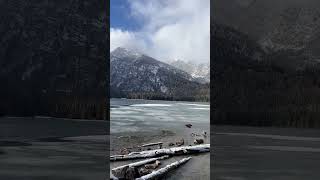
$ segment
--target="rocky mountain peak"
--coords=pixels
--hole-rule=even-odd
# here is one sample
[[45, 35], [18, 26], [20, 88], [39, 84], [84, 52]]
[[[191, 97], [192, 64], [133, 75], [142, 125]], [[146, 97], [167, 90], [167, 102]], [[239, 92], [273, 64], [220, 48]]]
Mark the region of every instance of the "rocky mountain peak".
[[171, 60], [173, 61], [169, 61], [169, 64], [190, 74], [193, 79], [201, 83], [206, 83], [210, 82], [210, 67], [209, 63], [196, 63], [189, 61], [188, 62], [181, 60]]
[[119, 47], [117, 48], [110, 53], [111, 57], [111, 61], [115, 60], [116, 59], [126, 58], [128, 57], [132, 59], [136, 59], [142, 56], [143, 54], [137, 51], [132, 50], [127, 48], [121, 47]]
[[146, 55], [124, 48], [118, 48], [111, 52], [110, 73], [110, 81], [111, 97], [141, 98], [144, 99], [156, 99], [179, 100], [202, 100], [204, 101], [209, 99], [209, 93], [208, 88], [210, 87], [198, 83], [186, 72], [169, 64], [163, 62]]

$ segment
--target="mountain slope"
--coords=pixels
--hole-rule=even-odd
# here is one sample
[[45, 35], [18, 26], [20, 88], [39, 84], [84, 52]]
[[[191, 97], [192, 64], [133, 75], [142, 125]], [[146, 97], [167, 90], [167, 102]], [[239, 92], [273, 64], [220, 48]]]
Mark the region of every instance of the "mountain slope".
[[[212, 24], [213, 33], [211, 37], [211, 47], [213, 76], [212, 97], [212, 109], [214, 109], [213, 118], [215, 124], [223, 124], [259, 126], [303, 127], [320, 127], [320, 120], [319, 122], [320, 85], [319, 77], [320, 73], [320, 64], [316, 63], [307, 65], [302, 68], [296, 68], [302, 66], [304, 58], [301, 52], [297, 51], [290, 52], [286, 51], [269, 54], [264, 53], [259, 47], [258, 43], [251, 39], [246, 35], [230, 27], [224, 25]], [[257, 53], [261, 55], [255, 58]]]
[[193, 100], [208, 99], [209, 93], [203, 93], [204, 89], [209, 88], [192, 80], [192, 77], [187, 73], [168, 64], [161, 62], [146, 55], [131, 51], [124, 48], [116, 48], [110, 55], [110, 65], [111, 63], [110, 72], [111, 72], [110, 79], [110, 87], [112, 91], [111, 96], [116, 96], [132, 98], [161, 99], [188, 100]]
[[271, 53], [296, 50], [302, 52], [312, 61], [319, 61], [318, 45], [315, 41], [319, 40], [320, 36], [320, 2], [316, 0], [307, 0], [303, 1], [299, 0], [232, 0], [228, 1], [220, 0], [215, 0], [213, 5], [214, 21], [219, 24], [223, 24], [233, 28], [238, 31], [248, 35], [253, 40], [263, 47], [264, 51]]
[[96, 119], [106, 119], [106, 93], [106, 70], [107, 66], [106, 61], [108, 43], [106, 31], [106, 23], [107, 19], [105, 11], [106, 4], [97, 0], [87, 1], [65, 1], [61, 0], [53, 1], [42, 1], [32, 0], [28, 1], [14, 0], [8, 1], [0, 1], [0, 33], [1, 37], [0, 46], [0, 79], [1, 83], [0, 94], [1, 103], [0, 106], [0, 114], [25, 116], [28, 115], [45, 115], [61, 117]]
[[320, 55], [319, 51], [320, 39], [320, 2], [316, 0], [239, 0], [215, 0], [213, 4], [213, 13], [211, 33], [211, 39], [212, 73], [214, 85], [212, 89], [213, 107], [214, 111], [213, 115], [214, 123], [219, 124], [226, 124], [260, 126], [301, 127], [320, 127], [319, 117], [320, 91]]

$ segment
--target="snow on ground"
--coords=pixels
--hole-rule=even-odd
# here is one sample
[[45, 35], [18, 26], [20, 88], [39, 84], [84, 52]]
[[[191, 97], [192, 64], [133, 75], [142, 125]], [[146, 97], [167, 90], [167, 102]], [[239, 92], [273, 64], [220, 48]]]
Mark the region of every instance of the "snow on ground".
[[193, 106], [197, 106], [210, 107], [210, 105], [208, 104], [198, 104], [184, 103], [178, 103], [176, 104], [182, 105]]
[[143, 106], [148, 107], [168, 107], [173, 105], [167, 104], [134, 104], [129, 106], [138, 107], [145, 107]]
[[201, 110], [210, 110], [210, 108], [190, 108], [188, 109]]

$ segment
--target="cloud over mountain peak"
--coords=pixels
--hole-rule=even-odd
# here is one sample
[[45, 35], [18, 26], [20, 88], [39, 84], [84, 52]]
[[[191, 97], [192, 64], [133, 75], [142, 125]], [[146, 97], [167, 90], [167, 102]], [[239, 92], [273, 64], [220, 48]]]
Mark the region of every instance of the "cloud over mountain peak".
[[134, 1], [128, 1], [130, 9], [128, 9], [129, 13], [133, 20], [142, 24], [141, 28], [137, 30], [126, 30], [122, 28], [114, 27], [110, 28], [110, 47], [111, 51], [120, 46], [135, 48], [158, 59], [164, 60], [171, 59], [182, 59], [187, 61], [208, 62], [210, 61], [210, 1], [208, 0], [197, 1], [189, 0], [175, 0], [155, 1], [138, 0]]

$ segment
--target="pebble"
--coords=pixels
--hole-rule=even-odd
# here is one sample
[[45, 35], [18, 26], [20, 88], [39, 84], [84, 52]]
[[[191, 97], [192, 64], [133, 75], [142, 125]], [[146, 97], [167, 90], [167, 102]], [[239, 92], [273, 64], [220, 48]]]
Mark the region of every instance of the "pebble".
[[120, 154], [122, 155], [126, 155], [130, 153], [130, 152], [127, 148], [124, 148], [120, 149]]
[[158, 160], [156, 160], [156, 162], [152, 164], [146, 164], [145, 167], [147, 169], [155, 169], [162, 163]]
[[177, 147], [178, 146], [184, 145], [184, 139], [183, 138], [177, 142], [176, 143]]
[[144, 168], [140, 168], [139, 171], [139, 175], [142, 176], [146, 175], [151, 173], [151, 170]]
[[194, 142], [194, 144], [203, 144], [204, 142], [204, 140], [202, 139], [195, 139]]

